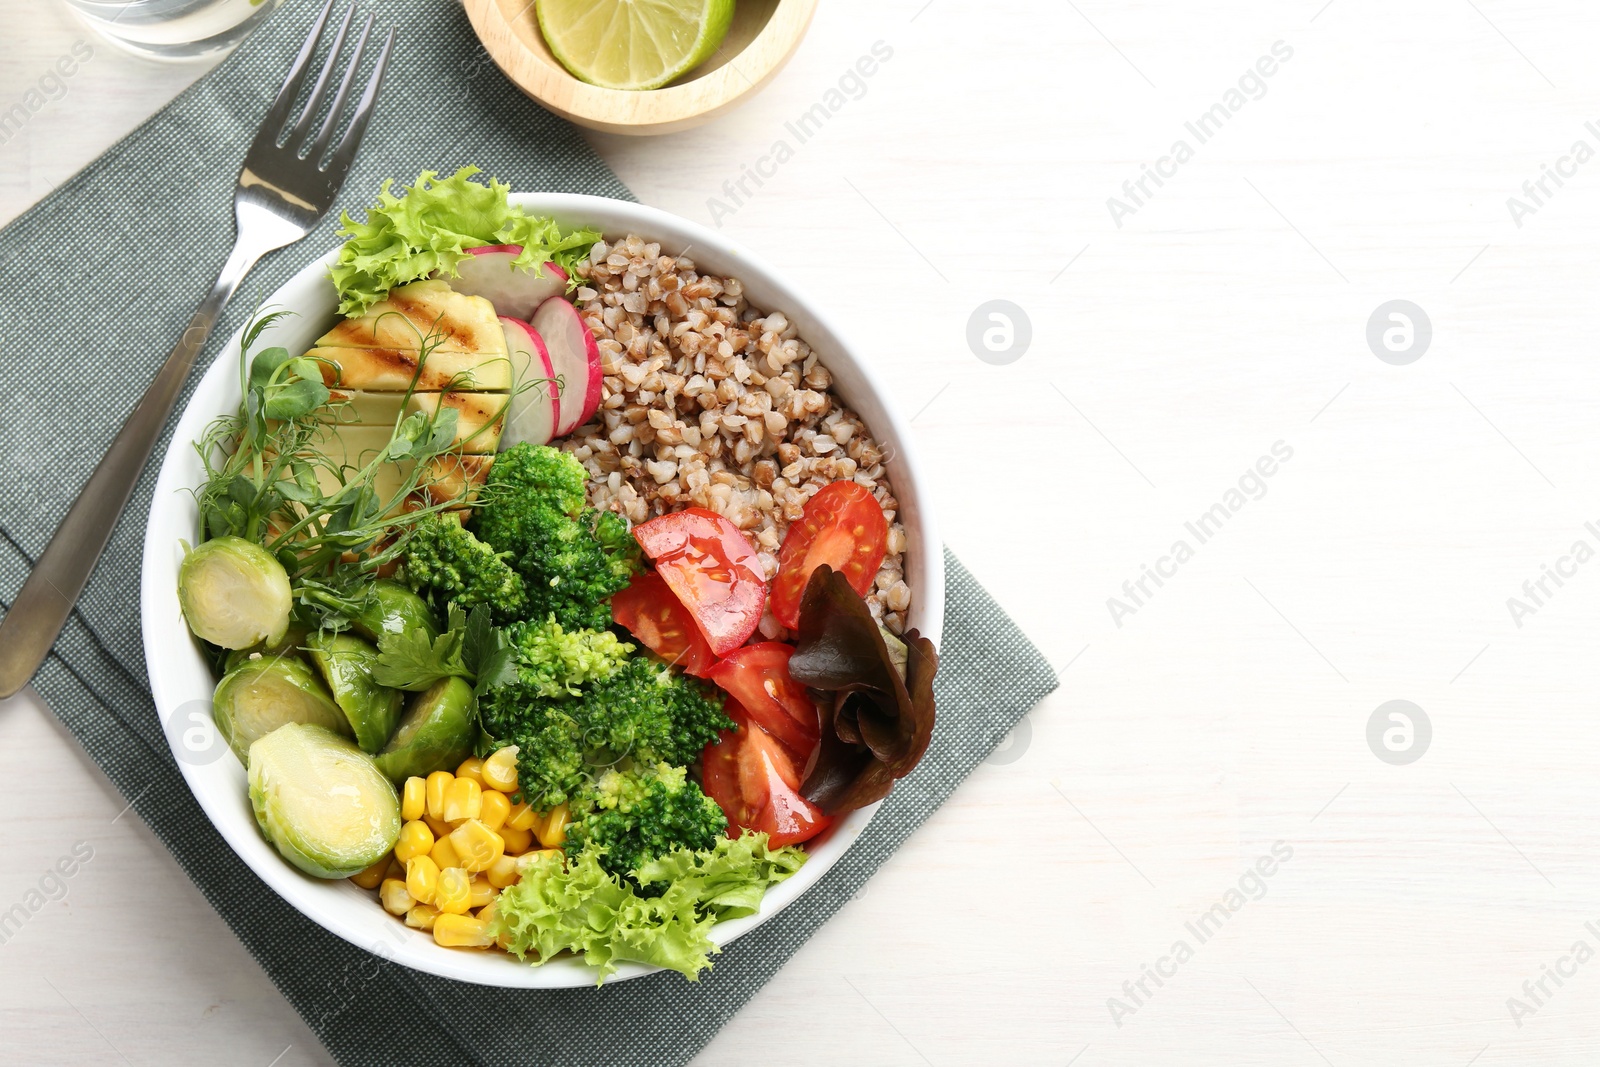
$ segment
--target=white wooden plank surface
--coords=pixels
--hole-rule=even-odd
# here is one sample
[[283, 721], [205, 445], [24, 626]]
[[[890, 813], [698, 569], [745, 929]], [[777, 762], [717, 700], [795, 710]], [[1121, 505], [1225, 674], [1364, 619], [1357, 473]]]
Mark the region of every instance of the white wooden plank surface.
[[[1581, 141], [1600, 151], [1594, 42], [1600, 14], [1575, 0], [1245, 2], [893, 0], [825, 6], [804, 49], [765, 94], [713, 127], [649, 141], [596, 137], [598, 149], [643, 200], [723, 228], [782, 262], [851, 326], [920, 430], [949, 542], [1063, 670], [1064, 689], [722, 1033], [699, 1064], [1591, 1064], [1597, 1056], [1600, 963], [1567, 958], [1578, 940], [1600, 952], [1595, 765], [1600, 563], [1583, 564], [1517, 627], [1506, 605], [1599, 521], [1595, 335], [1600, 162], [1583, 163], [1518, 226], [1505, 202]], [[157, 843], [44, 710], [25, 698], [0, 709], [0, 782], [8, 817], [0, 905], [19, 899], [80, 840], [95, 856], [0, 954], [0, 1044], [16, 1062], [323, 1064], [327, 1057]], [[170, 97], [196, 72], [148, 66], [102, 49], [0, 154], [0, 218], [15, 215]], [[21, 97], [82, 34], [56, 6], [1, 0], [0, 105]], [[1379, 362], [1363, 339], [1373, 309], [1397, 297], [1419, 303], [1433, 323], [1430, 350], [1408, 367]], [[997, 297], [1021, 305], [1032, 320], [1032, 347], [1006, 367], [979, 361], [964, 340], [973, 309]], [[1372, 711], [1390, 699], [1414, 700], [1432, 721], [1432, 747], [1407, 767], [1381, 763], [1365, 741]], [[1185, 530], [1281, 440], [1293, 453], [1204, 545]], [[1292, 51], [1204, 144], [1186, 129], [1280, 41]], [[1106, 203], [1182, 137], [1194, 153], [1117, 227]], [[1120, 623], [1106, 604], [1182, 538], [1194, 553]], [[844, 103], [804, 144], [785, 126], [839, 88]], [[1188, 928], [1243, 881], [1239, 907], [1204, 944]], [[879, 42], [893, 53], [859, 84], [839, 79]], [[1248, 872], [1275, 845], [1293, 854], [1258, 883]], [[1572, 973], [1535, 1000], [1522, 987], [1558, 966]], [[738, 200], [722, 189], [748, 167], [765, 172]], [[1159, 963], [1165, 984], [1123, 991]]]

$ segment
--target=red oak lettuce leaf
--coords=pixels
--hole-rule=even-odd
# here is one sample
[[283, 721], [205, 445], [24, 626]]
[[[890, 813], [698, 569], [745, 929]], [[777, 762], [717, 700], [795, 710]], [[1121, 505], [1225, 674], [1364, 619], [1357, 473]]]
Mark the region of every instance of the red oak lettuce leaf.
[[822, 740], [802, 787], [802, 795], [832, 816], [874, 803], [886, 796], [895, 781], [909, 773], [926, 753], [935, 720], [933, 681], [939, 661], [933, 644], [913, 629], [905, 634], [906, 676], [901, 677], [884, 636], [862, 598], [839, 573], [822, 564], [810, 576], [800, 607], [799, 639], [788, 669], [793, 680], [833, 696], [823, 709]]

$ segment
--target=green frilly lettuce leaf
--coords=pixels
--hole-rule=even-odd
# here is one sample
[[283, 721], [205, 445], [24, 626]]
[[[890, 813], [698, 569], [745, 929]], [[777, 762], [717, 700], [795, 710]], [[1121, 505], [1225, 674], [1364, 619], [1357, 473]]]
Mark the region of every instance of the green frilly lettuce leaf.
[[472, 181], [479, 168], [464, 167], [451, 177], [440, 180], [435, 172], [425, 170], [411, 187], [395, 196], [387, 178], [363, 223], [343, 214], [339, 234], [347, 239], [329, 273], [340, 296], [340, 315], [361, 315], [391, 289], [438, 272], [447, 277], [457, 276], [457, 265], [470, 248], [491, 245], [521, 245], [523, 250], [513, 264], [529, 271], [553, 260], [570, 274], [601, 235], [590, 228], [565, 233], [552, 219], [528, 216], [522, 208], [508, 203], [509, 186], [490, 178], [487, 185]]
[[503, 945], [522, 959], [537, 965], [566, 950], [598, 969], [601, 982], [625, 960], [676, 970], [692, 980], [711, 965], [709, 955], [717, 951], [708, 934], [717, 921], [754, 914], [767, 887], [788, 878], [806, 861], [806, 854], [796, 847], [770, 848], [765, 834], [748, 833], [736, 839], [723, 839], [710, 851], [676, 850], [642, 866], [635, 875], [653, 896], [643, 895], [602, 868], [599, 850], [591, 846], [562, 862], [555, 853], [534, 854], [518, 883], [504, 890], [496, 900], [494, 925]]

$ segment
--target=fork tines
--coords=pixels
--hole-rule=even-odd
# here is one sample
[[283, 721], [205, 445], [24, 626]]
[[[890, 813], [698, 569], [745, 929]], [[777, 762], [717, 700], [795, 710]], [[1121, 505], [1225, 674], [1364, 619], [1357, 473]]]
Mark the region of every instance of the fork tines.
[[[344, 47], [356, 9], [346, 10], [325, 59], [301, 111], [293, 126], [285, 131], [291, 111], [305, 83], [312, 61], [322, 42], [335, 0], [327, 0], [298, 54], [277, 97], [264, 120], [252, 152], [269, 146], [289, 152], [323, 170], [348, 167], [372, 114], [376, 96], [394, 44], [395, 30], [389, 29], [356, 108], [341, 139], [335, 146], [334, 138], [353, 83], [365, 57], [374, 22], [372, 14], [366, 15], [357, 41], [332, 100], [313, 139], [308, 136], [318, 113], [322, 112], [335, 65]], [[324, 163], [322, 157], [334, 146], [332, 156]]]

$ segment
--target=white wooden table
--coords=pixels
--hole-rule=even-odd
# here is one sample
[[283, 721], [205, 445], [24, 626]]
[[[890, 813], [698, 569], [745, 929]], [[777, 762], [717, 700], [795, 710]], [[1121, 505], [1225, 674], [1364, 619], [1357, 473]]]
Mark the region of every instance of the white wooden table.
[[[596, 137], [598, 150], [644, 201], [723, 227], [784, 263], [807, 288], [825, 295], [883, 369], [930, 457], [947, 540], [1053, 659], [1064, 687], [713, 1042], [699, 1064], [1592, 1064], [1600, 1054], [1600, 742], [1596, 637], [1600, 630], [1600, 361], [1597, 357], [1600, 207], [1600, 77], [1592, 56], [1600, 13], [1576, 0], [1212, 2], [888, 0], [825, 6], [797, 59], [761, 98], [704, 130], [649, 141]], [[162, 848], [36, 700], [0, 707], [0, 794], [6, 811], [0, 908], [20, 899], [80, 841], [94, 856], [0, 953], [0, 1058], [17, 1063], [324, 1064], [327, 1056]], [[17, 214], [173, 95], [198, 72], [149, 66], [103, 48], [0, 149], [0, 218]], [[1, 0], [0, 109], [21, 98], [83, 34], [51, 4]], [[1005, 366], [977, 358], [966, 341], [970, 315], [995, 298], [1021, 306], [1031, 322], [1031, 347]], [[1431, 344], [1413, 363], [1381, 361], [1366, 341], [1368, 317], [1390, 300], [1411, 300], [1431, 322]], [[1409, 765], [1382, 761], [1368, 745], [1369, 719], [1389, 700], [1414, 701], [1431, 723], [1431, 744]], [[803, 145], [785, 126], [836, 89], [843, 102]], [[893, 54], [859, 84], [844, 76], [874, 45]], [[762, 161], [785, 138], [793, 157]]]

